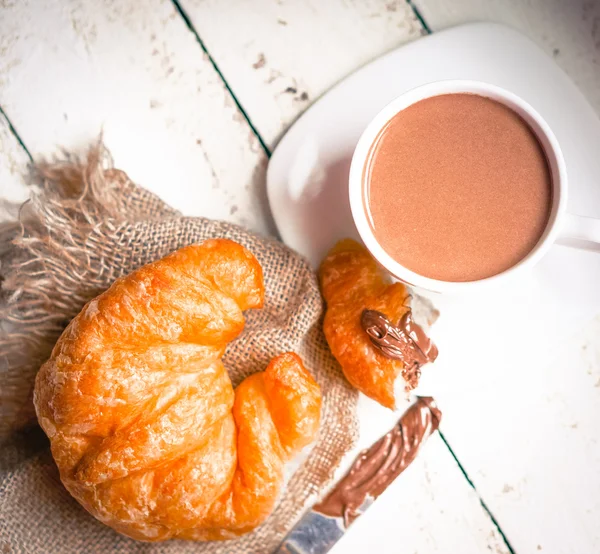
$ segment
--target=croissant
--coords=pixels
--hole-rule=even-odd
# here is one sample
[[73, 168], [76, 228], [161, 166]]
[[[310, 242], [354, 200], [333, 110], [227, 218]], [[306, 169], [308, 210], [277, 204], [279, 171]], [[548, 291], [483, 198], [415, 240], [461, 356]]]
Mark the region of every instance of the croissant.
[[436, 360], [437, 349], [424, 332], [413, 320], [409, 304], [410, 296], [405, 286], [398, 282], [390, 284], [373, 258], [363, 246], [351, 239], [344, 239], [334, 246], [323, 261], [320, 268], [320, 280], [322, 292], [327, 305], [323, 326], [325, 336], [332, 352], [340, 364], [347, 379], [357, 389], [386, 407], [394, 409], [395, 405], [397, 381], [403, 384], [405, 390], [412, 390], [418, 385], [422, 364]]
[[199, 540], [224, 540], [248, 532], [265, 520], [273, 508], [284, 481], [284, 463], [314, 439], [319, 423], [321, 399], [319, 387], [294, 353], [285, 353], [273, 359], [264, 371], [248, 377], [234, 390], [221, 359], [227, 344], [240, 334], [244, 326], [243, 310], [262, 307], [264, 296], [262, 269], [252, 254], [240, 245], [229, 240], [210, 240], [198, 245], [187, 246], [116, 281], [107, 291], [88, 303], [67, 327], [35, 379], [34, 403], [40, 425], [51, 440], [51, 449], [65, 487], [94, 517], [131, 538], [155, 542], [172, 538]]

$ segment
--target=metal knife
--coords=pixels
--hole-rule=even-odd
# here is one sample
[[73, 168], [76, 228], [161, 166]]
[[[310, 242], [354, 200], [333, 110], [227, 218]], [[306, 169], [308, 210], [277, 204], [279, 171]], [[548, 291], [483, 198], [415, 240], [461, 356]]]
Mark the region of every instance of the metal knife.
[[432, 397], [417, 397], [416, 402], [411, 405], [392, 429], [369, 448], [359, 454], [346, 474], [333, 488], [326, 497], [305, 514], [288, 534], [274, 554], [326, 554], [342, 536], [355, 519], [365, 512], [377, 497], [412, 463], [421, 447], [433, 432], [438, 429], [441, 418], [441, 413]]

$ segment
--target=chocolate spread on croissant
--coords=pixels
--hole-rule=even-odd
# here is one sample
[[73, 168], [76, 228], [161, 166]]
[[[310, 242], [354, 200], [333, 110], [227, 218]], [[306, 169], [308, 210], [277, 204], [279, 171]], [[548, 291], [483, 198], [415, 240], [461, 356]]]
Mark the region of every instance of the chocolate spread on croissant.
[[375, 347], [385, 356], [402, 361], [407, 368], [413, 368], [417, 370], [424, 364], [435, 361], [439, 350], [426, 334], [422, 327], [413, 320], [411, 310], [407, 311], [397, 325], [393, 325], [387, 317], [380, 311], [365, 309], [361, 316], [361, 325]]
[[313, 510], [328, 516], [343, 518], [346, 528], [362, 513], [360, 509], [366, 499], [376, 499], [391, 483], [399, 475], [412, 463], [422, 446], [433, 432], [438, 429], [442, 414], [432, 397], [418, 397], [417, 401], [409, 407], [395, 426], [385, 435], [368, 449], [361, 452], [347, 474], [341, 479], [323, 501], [314, 506]]

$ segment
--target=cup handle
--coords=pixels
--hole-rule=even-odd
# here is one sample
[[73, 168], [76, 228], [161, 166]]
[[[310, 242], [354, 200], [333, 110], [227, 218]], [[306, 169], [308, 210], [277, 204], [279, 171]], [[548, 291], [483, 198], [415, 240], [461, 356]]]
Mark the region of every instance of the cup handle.
[[563, 217], [563, 221], [557, 243], [573, 247], [585, 249], [590, 249], [600, 252], [600, 219], [566, 213]]

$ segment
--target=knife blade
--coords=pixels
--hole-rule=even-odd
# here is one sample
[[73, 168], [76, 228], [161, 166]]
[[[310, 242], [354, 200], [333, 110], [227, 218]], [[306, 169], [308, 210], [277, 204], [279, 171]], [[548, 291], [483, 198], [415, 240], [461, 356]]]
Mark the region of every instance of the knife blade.
[[379, 495], [410, 465], [429, 436], [438, 429], [441, 418], [441, 413], [432, 397], [417, 397], [416, 401], [407, 409], [393, 428], [370, 447], [359, 454], [344, 477], [338, 482], [323, 500], [313, 506], [299, 521], [284, 539], [274, 554], [326, 554], [344, 534], [355, 519], [365, 512]]

